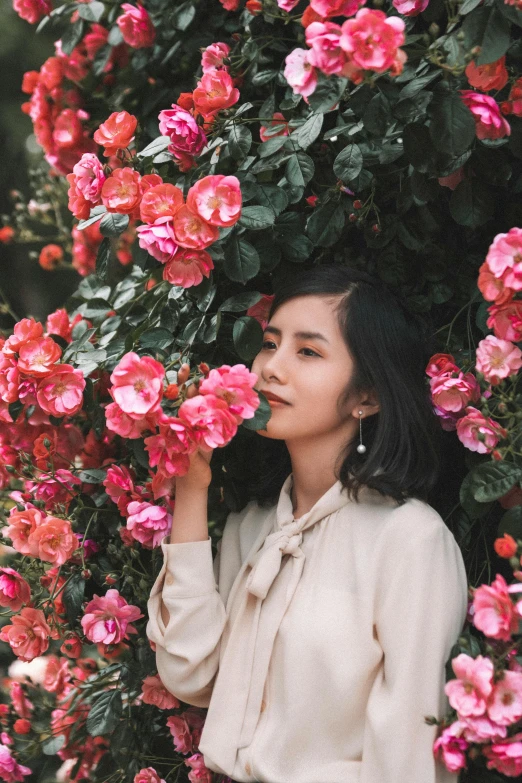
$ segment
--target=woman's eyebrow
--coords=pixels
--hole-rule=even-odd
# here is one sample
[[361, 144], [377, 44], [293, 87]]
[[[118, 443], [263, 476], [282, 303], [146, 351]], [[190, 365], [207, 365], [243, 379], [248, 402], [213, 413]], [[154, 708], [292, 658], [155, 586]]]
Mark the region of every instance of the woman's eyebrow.
[[[321, 333], [315, 332], [303, 331], [294, 332], [294, 337], [301, 339], [317, 339], [329, 343], [326, 337], [324, 337]], [[266, 326], [264, 332], [272, 333], [280, 337], [282, 335], [282, 331], [276, 327], [270, 326]]]

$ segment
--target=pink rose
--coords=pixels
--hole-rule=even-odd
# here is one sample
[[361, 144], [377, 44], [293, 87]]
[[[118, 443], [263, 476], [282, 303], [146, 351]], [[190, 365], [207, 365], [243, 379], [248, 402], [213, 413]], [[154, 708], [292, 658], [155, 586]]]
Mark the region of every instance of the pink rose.
[[460, 90], [462, 100], [472, 113], [476, 124], [475, 128], [477, 138], [482, 139], [498, 139], [510, 134], [511, 130], [510, 126], [501, 113], [499, 107], [494, 98], [488, 95], [474, 92], [470, 90]]
[[430, 379], [430, 384], [433, 402], [442, 409], [451, 412], [460, 412], [471, 402], [477, 402], [480, 398], [480, 388], [476, 379], [472, 373], [465, 373], [459, 372], [457, 377], [453, 377], [454, 372], [444, 372]]
[[172, 517], [164, 507], [153, 505], [147, 502], [132, 501], [127, 508], [128, 517], [127, 522], [127, 529], [131, 531], [133, 538], [138, 541], [147, 549], [152, 549], [159, 546], [162, 540], [170, 530], [172, 522]]
[[495, 580], [490, 586], [482, 585], [475, 590], [473, 601], [474, 612], [473, 619], [473, 624], [487, 636], [494, 639], [500, 639], [507, 642], [511, 640], [511, 635], [517, 631], [519, 619], [515, 611], [505, 579], [502, 575], [497, 574]]
[[328, 75], [341, 73], [347, 61], [347, 56], [340, 46], [341, 28], [340, 26], [331, 22], [313, 22], [306, 29], [306, 43], [311, 47], [311, 51], [308, 56], [309, 63], [318, 68], [324, 73]]
[[461, 654], [452, 660], [452, 668], [458, 679], [447, 682], [444, 689], [451, 706], [459, 713], [459, 717], [479, 716], [484, 714], [486, 710], [486, 702], [493, 689], [493, 664], [491, 660], [480, 655], [475, 659], [465, 654]]
[[205, 117], [211, 119], [218, 111], [229, 108], [239, 100], [239, 91], [234, 85], [232, 78], [229, 73], [224, 70], [213, 69], [204, 73], [196, 88], [193, 92], [193, 98], [195, 109]]
[[219, 231], [218, 227], [207, 222], [187, 205], [183, 205], [176, 212], [173, 218], [174, 235], [177, 243], [183, 248], [200, 250], [204, 249], [219, 239]]
[[[19, 764], [11, 754], [10, 749], [3, 744], [0, 744], [0, 778], [8, 783], [13, 783], [24, 780], [24, 776], [32, 775], [32, 771], [29, 767]], [[18, 3], [25, 6], [29, 4], [29, 0], [14, 0]], [[42, 0], [33, 0], [34, 3], [39, 2]], [[4, 736], [2, 736], [2, 742], [5, 742]], [[49, 8], [46, 13], [53, 9]], [[5, 731], [1, 733], [5, 736]]]
[[21, 346], [29, 342], [37, 340], [43, 336], [43, 327], [41, 323], [37, 322], [32, 318], [25, 318], [16, 323], [13, 329], [13, 334], [8, 337], [1, 352], [9, 356], [19, 353]]
[[429, 3], [429, 0], [392, 0], [392, 4], [399, 13], [405, 16], [415, 16], [423, 12], [427, 7]]
[[503, 379], [517, 372], [522, 366], [522, 351], [510, 341], [502, 340], [492, 335], [487, 335], [484, 339], [479, 342], [476, 351], [476, 369], [483, 374], [486, 380], [494, 385], [498, 384]]
[[495, 741], [505, 738], [507, 734], [507, 730], [505, 726], [500, 726], [492, 721], [487, 715], [475, 717], [462, 717], [460, 721], [464, 727], [462, 736], [469, 742], [481, 743]]
[[179, 700], [171, 693], [166, 689], [158, 675], [149, 675], [143, 680], [142, 687], [142, 702], [146, 704], [150, 704], [164, 710], [177, 709], [180, 705]]
[[216, 42], [207, 47], [203, 50], [201, 62], [203, 73], [206, 73], [214, 69], [224, 67], [223, 60], [228, 57], [230, 50], [229, 45], [223, 42]]
[[465, 168], [461, 167], [446, 177], [439, 177], [438, 181], [441, 186], [447, 187], [452, 190], [456, 188], [459, 183], [465, 179], [464, 173], [464, 169]]
[[52, 0], [13, 0], [13, 7], [20, 17], [33, 25], [53, 10]]
[[114, 465], [108, 468], [103, 484], [108, 495], [113, 502], [119, 505], [121, 497], [130, 495], [134, 490], [134, 473], [129, 470], [125, 465]]
[[490, 453], [496, 446], [500, 438], [505, 438], [508, 432], [491, 418], [485, 418], [481, 412], [469, 405], [465, 410], [466, 415], [460, 418], [456, 424], [457, 435], [459, 439], [469, 450], [481, 453]]
[[177, 417], [165, 417], [160, 422], [160, 433], [149, 437], [145, 439], [145, 449], [149, 455], [149, 462], [151, 467], [158, 467], [158, 471], [167, 476], [183, 475], [187, 472], [190, 463], [188, 455], [196, 450], [197, 443], [191, 427], [188, 423]]
[[141, 357], [132, 351], [123, 356], [112, 372], [110, 380], [113, 385], [111, 391], [113, 398], [123, 411], [133, 418], [139, 419], [147, 414], [158, 410], [163, 393], [163, 381], [165, 374], [165, 369], [158, 361], [148, 356]]
[[160, 778], [157, 772], [151, 767], [147, 767], [142, 769], [137, 773], [133, 779], [133, 783], [165, 783], [165, 780]]
[[48, 649], [51, 632], [42, 610], [26, 607], [21, 610], [20, 614], [10, 618], [12, 624], [3, 626], [0, 632], [0, 639], [10, 645], [13, 652], [20, 660], [28, 662], [41, 655]]
[[187, 197], [187, 207], [208, 223], [214, 226], [227, 227], [234, 225], [239, 219], [241, 215], [242, 198], [239, 180], [235, 176], [215, 175], [209, 175], [199, 180], [189, 189]]
[[286, 11], [289, 12], [298, 4], [299, 0], [277, 0], [277, 4], [281, 9]]
[[490, 315], [486, 323], [488, 328], [492, 329], [497, 337], [515, 342], [522, 340], [522, 300], [512, 300], [510, 299], [500, 304], [495, 304], [487, 308]]
[[349, 17], [354, 15], [360, 7], [364, 5], [367, 0], [311, 0], [310, 5], [313, 10], [319, 15], [324, 18], [343, 16]]
[[50, 374], [55, 369], [55, 365], [61, 357], [62, 351], [59, 345], [50, 338], [43, 337], [32, 341], [25, 343], [20, 347], [18, 365], [19, 371], [27, 375], [37, 378], [42, 378]]
[[174, 747], [177, 752], [183, 754], [191, 753], [194, 749], [192, 735], [190, 728], [186, 720], [181, 716], [170, 716], [167, 720], [166, 724], [170, 731], [174, 740]]
[[37, 399], [40, 406], [45, 412], [57, 417], [71, 416], [79, 411], [83, 404], [83, 394], [86, 384], [83, 374], [68, 364], [61, 364], [49, 375], [40, 381], [37, 388]]
[[517, 722], [522, 716], [522, 675], [518, 672], [505, 670], [502, 679], [497, 682], [489, 699], [487, 711], [490, 718], [498, 725], [509, 726]]
[[130, 46], [136, 49], [150, 47], [154, 42], [156, 35], [154, 26], [147, 11], [138, 3], [136, 7], [128, 3], [123, 3], [120, 8], [125, 12], [117, 18], [117, 24], [122, 34], [124, 41]]
[[201, 395], [201, 394], [185, 400], [181, 405], [178, 412], [179, 418], [190, 426], [198, 442], [204, 442], [208, 448], [215, 448], [228, 444], [237, 431], [237, 422], [235, 417], [229, 410], [227, 403], [222, 399], [211, 394]]
[[43, 524], [44, 517], [39, 509], [33, 508], [28, 508], [22, 511], [17, 511], [14, 506], [10, 512], [8, 520], [8, 526], [2, 529], [2, 535], [10, 539], [15, 550], [24, 555], [37, 556], [37, 549], [32, 534], [39, 525]]
[[67, 684], [72, 678], [72, 674], [69, 668], [69, 660], [66, 658], [59, 658], [55, 655], [47, 655], [47, 665], [43, 684], [46, 690], [53, 693], [61, 694]]
[[182, 191], [177, 187], [168, 183], [162, 183], [148, 188], [143, 195], [140, 205], [140, 217], [144, 222], [152, 224], [160, 218], [169, 217], [173, 217], [179, 207], [183, 205], [184, 201]]
[[513, 226], [507, 233], [497, 234], [489, 248], [486, 258], [486, 262], [490, 270], [496, 278], [501, 279], [504, 285], [516, 291], [522, 290], [522, 229]]
[[522, 731], [505, 740], [495, 743], [489, 746], [485, 746], [482, 750], [483, 755], [488, 759], [487, 764], [487, 769], [495, 769], [509, 777], [517, 777], [522, 775]]
[[149, 413], [142, 417], [131, 416], [123, 411], [118, 404], [114, 402], [106, 406], [105, 411], [106, 423], [107, 429], [127, 439], [133, 439], [140, 438], [144, 432], [156, 429], [156, 417], [155, 413]]
[[30, 587], [26, 580], [15, 570], [9, 567], [0, 567], [0, 606], [7, 607], [14, 612], [19, 611], [23, 604], [29, 603], [31, 598]]
[[377, 72], [383, 72], [393, 66], [398, 54], [398, 47], [405, 42], [405, 24], [403, 20], [396, 16], [387, 17], [385, 13], [379, 10], [372, 10], [362, 7], [353, 19], [348, 19], [343, 23], [340, 43], [342, 48], [350, 57], [356, 67]]
[[94, 141], [104, 147], [104, 156], [109, 157], [116, 154], [118, 150], [127, 148], [134, 139], [134, 135], [137, 124], [137, 118], [125, 111], [113, 112], [105, 122], [100, 125], [93, 135]]
[[198, 124], [193, 116], [190, 112], [173, 103], [172, 109], [161, 111], [159, 115], [159, 129], [161, 134], [165, 136], [170, 136], [171, 142], [168, 149], [175, 157], [179, 157], [177, 153], [182, 152], [193, 156], [198, 155], [207, 143], [207, 137], [202, 127]]
[[131, 214], [136, 210], [140, 203], [142, 195], [140, 184], [140, 173], [129, 167], [124, 167], [113, 171], [111, 176], [106, 179], [102, 187], [101, 196], [101, 200], [109, 212], [114, 212], [122, 214]]
[[252, 418], [259, 405], [259, 396], [252, 390], [259, 377], [254, 373], [250, 372], [246, 366], [242, 364], [232, 366], [224, 365], [216, 369], [212, 369], [204, 380], [200, 383], [199, 390], [201, 395], [211, 394], [222, 399], [227, 403], [229, 411], [235, 416], [237, 423], [241, 424], [244, 419]]
[[455, 772], [466, 767], [466, 752], [468, 748], [468, 743], [461, 737], [463, 726], [461, 721], [456, 721], [443, 730], [441, 735], [437, 738], [433, 746], [433, 750], [436, 757], [440, 757], [448, 770], [452, 772]]
[[204, 277], [209, 277], [210, 273], [214, 266], [211, 256], [204, 250], [195, 250], [184, 249], [169, 259], [165, 265], [163, 272], [163, 279], [174, 285], [186, 288], [200, 284]]
[[212, 771], [205, 766], [203, 754], [199, 753], [196, 753], [185, 760], [185, 764], [190, 767], [192, 771], [189, 773], [188, 778], [190, 783], [212, 783], [213, 775]]
[[178, 251], [178, 246], [174, 232], [174, 226], [172, 216], [158, 217], [153, 223], [140, 225], [136, 229], [139, 240], [139, 246], [161, 263], [165, 264], [171, 260]]
[[312, 63], [312, 51], [299, 48], [296, 48], [286, 57], [285, 62], [284, 76], [294, 93], [307, 97], [313, 93], [317, 84], [317, 72]]
[[136, 606], [129, 605], [116, 589], [109, 589], [104, 597], [96, 596], [86, 605], [84, 616], [81, 620], [81, 625], [88, 640], [97, 644], [99, 643], [115, 645], [128, 638], [130, 634], [136, 634], [137, 630], [131, 624], [144, 616]]
[[74, 186], [84, 199], [94, 204], [98, 204], [101, 197], [101, 190], [106, 177], [103, 170], [103, 167], [97, 156], [92, 153], [85, 153], [77, 164], [73, 168], [73, 174], [75, 178]]
[[44, 520], [30, 535], [31, 542], [34, 546], [37, 552], [36, 557], [43, 561], [53, 563], [59, 566], [64, 564], [72, 555], [78, 547], [78, 541], [72, 530], [70, 521], [48, 516]]

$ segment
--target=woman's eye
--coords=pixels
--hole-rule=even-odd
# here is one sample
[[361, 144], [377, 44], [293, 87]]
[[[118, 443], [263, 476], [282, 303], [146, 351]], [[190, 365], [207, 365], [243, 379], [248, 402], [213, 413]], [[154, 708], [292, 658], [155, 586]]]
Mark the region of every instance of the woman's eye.
[[[268, 347], [276, 345], [271, 341], [264, 341], [262, 344], [262, 349], [267, 350], [271, 349]], [[320, 356], [316, 352], [311, 349], [307, 348], [304, 348], [300, 350], [303, 351], [308, 351], [313, 356], [318, 357]]]
[[273, 345], [275, 344], [271, 341], [264, 341], [262, 344], [262, 348], [265, 349], [269, 344]]
[[314, 356], [319, 357], [319, 354], [318, 354], [314, 351], [312, 349], [306, 348], [301, 349], [304, 351], [308, 351]]

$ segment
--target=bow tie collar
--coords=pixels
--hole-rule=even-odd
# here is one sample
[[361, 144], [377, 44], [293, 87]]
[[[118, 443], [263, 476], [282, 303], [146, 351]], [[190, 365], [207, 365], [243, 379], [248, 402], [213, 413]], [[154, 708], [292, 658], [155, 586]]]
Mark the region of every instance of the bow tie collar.
[[[204, 728], [199, 745], [201, 752], [208, 755], [223, 773], [230, 775], [235, 768], [238, 749], [250, 744], [259, 719], [262, 699], [275, 637], [300, 580], [306, 556], [300, 547], [304, 531], [319, 521], [344, 507], [351, 501], [339, 480], [315, 503], [311, 510], [298, 519], [294, 519], [291, 496], [293, 477], [291, 473], [284, 482], [277, 505], [268, 511], [255, 541], [242, 566], [231, 590], [227, 603], [228, 618], [221, 639], [222, 653]], [[283, 555], [291, 555], [287, 568], [281, 568]], [[230, 676], [237, 682], [234, 688], [230, 687]]]

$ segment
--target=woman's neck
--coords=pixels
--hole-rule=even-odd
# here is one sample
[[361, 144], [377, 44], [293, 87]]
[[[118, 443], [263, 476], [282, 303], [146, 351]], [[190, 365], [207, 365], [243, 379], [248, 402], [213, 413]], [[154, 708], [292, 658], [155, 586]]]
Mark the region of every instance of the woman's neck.
[[339, 456], [341, 449], [338, 437], [330, 442], [317, 443], [317, 439], [309, 443], [291, 441], [286, 443], [291, 458], [293, 481], [291, 496], [294, 518], [298, 519], [309, 511], [315, 504], [338, 480], [335, 469], [337, 460], [339, 468]]

